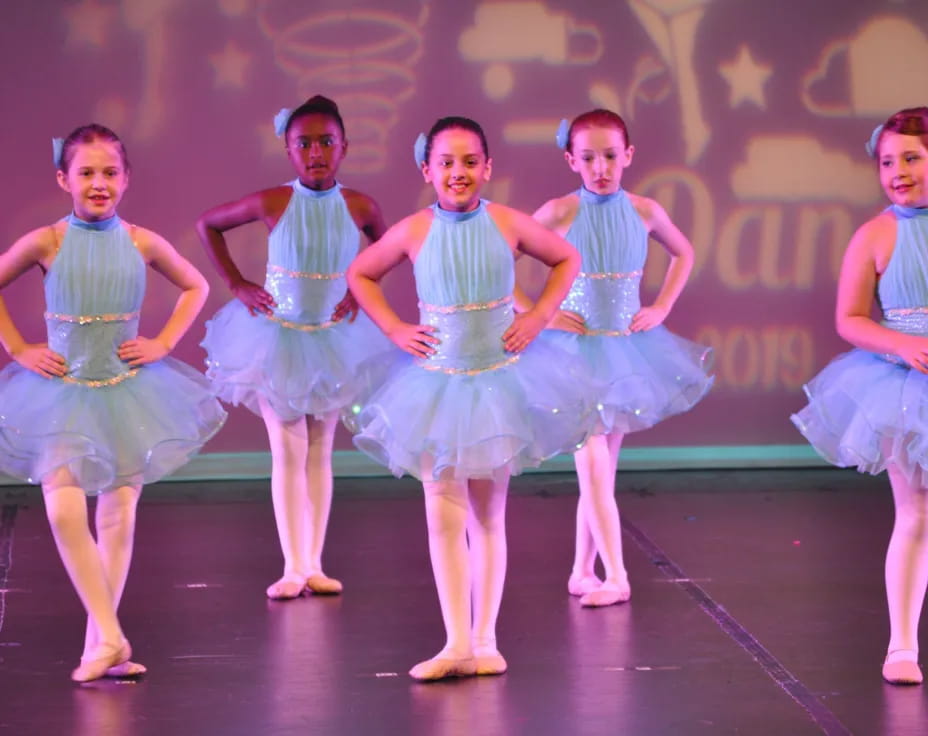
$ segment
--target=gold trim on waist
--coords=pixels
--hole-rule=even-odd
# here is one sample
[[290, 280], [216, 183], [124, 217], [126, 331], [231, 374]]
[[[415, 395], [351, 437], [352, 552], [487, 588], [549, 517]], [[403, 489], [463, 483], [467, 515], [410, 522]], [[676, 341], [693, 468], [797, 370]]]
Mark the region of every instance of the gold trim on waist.
[[425, 362], [418, 364], [426, 370], [442, 372], [451, 375], [466, 375], [470, 376], [499, 369], [513, 364], [519, 360], [520, 355], [513, 355], [507, 359], [483, 368], [475, 369], [449, 368], [436, 365], [429, 365]]
[[600, 336], [623, 337], [631, 335], [632, 331], [630, 329], [620, 330], [598, 329], [587, 329], [581, 334], [588, 336]]
[[70, 323], [87, 324], [97, 322], [125, 322], [139, 317], [140, 312], [136, 311], [129, 313], [115, 313], [88, 315], [74, 315], [58, 313], [46, 312], [44, 314], [45, 319], [57, 320]]
[[512, 295], [488, 302], [446, 306], [433, 305], [420, 301], [418, 304], [419, 308], [426, 312], [430, 312], [448, 314], [462, 311], [466, 312], [471, 311], [476, 311], [489, 310], [512, 302]]
[[270, 320], [286, 328], [299, 330], [306, 332], [312, 332], [330, 328], [338, 324], [333, 319], [322, 323], [314, 324], [301, 323], [285, 320], [275, 315], [264, 315]]
[[889, 319], [906, 316], [914, 314], [928, 314], [928, 307], [913, 307], [911, 308], [892, 308], [885, 310], [884, 317]]
[[577, 275], [578, 278], [585, 278], [597, 280], [613, 280], [628, 279], [643, 276], [643, 270], [639, 270], [635, 271], [622, 273], [620, 272], [579, 272]]
[[133, 377], [139, 372], [140, 368], [133, 368], [127, 372], [105, 379], [82, 379], [71, 376], [62, 376], [61, 380], [66, 383], [80, 385], [92, 388], [97, 388], [115, 385], [129, 378]]
[[266, 272], [279, 273], [295, 278], [299, 278], [317, 280], [333, 280], [341, 278], [345, 275], [345, 272], [324, 273], [305, 272], [289, 270], [280, 266], [268, 264]]

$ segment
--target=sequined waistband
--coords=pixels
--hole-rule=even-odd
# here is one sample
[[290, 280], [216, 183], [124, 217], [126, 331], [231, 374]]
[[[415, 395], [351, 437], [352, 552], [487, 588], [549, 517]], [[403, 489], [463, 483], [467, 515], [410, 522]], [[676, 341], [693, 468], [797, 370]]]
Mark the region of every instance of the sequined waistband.
[[294, 278], [316, 280], [333, 280], [341, 278], [345, 276], [345, 272], [321, 273], [296, 271], [287, 269], [270, 263], [267, 267], [267, 273], [282, 274]]
[[576, 278], [585, 278], [597, 280], [616, 280], [640, 278], [643, 274], [643, 270], [636, 270], [638, 271], [626, 272], [579, 272]]
[[419, 365], [426, 370], [440, 372], [450, 375], [464, 375], [471, 376], [490, 371], [496, 370], [516, 363], [519, 359], [520, 355], [513, 355], [505, 359], [489, 365], [478, 368], [470, 369], [430, 364], [425, 360], [420, 360]]
[[473, 303], [460, 305], [444, 306], [434, 305], [423, 302], [418, 303], [419, 308], [425, 312], [444, 314], [451, 314], [459, 312], [468, 312], [489, 310], [512, 303], [512, 296], [506, 296], [499, 299], [483, 303]]
[[116, 313], [85, 315], [73, 315], [60, 313], [44, 312], [44, 318], [48, 320], [55, 320], [63, 322], [82, 324], [86, 324], [98, 322], [126, 322], [138, 318], [141, 312], [136, 311], [128, 313]]
[[110, 386], [118, 384], [129, 378], [134, 377], [139, 372], [140, 368], [133, 368], [133, 369], [106, 379], [83, 379], [72, 376], [62, 376], [61, 380], [66, 383], [80, 385], [92, 388], [98, 388]]
[[306, 332], [312, 332], [332, 328], [338, 323], [332, 319], [321, 323], [303, 323], [286, 320], [275, 315], [264, 315], [270, 320], [286, 328], [299, 330]]

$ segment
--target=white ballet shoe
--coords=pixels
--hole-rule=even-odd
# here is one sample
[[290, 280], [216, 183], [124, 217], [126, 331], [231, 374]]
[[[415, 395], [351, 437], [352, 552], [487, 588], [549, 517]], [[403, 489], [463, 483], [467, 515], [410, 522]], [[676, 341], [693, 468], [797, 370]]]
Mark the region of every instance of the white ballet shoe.
[[303, 595], [306, 588], [306, 580], [303, 575], [295, 573], [288, 573], [272, 584], [266, 590], [266, 594], [269, 599], [276, 600], [291, 600], [299, 597]]
[[582, 577], [572, 574], [568, 580], [567, 587], [568, 591], [571, 596], [582, 596], [599, 588], [604, 582], [594, 575], [582, 576]]
[[491, 647], [483, 650], [479, 649], [475, 649], [476, 674], [479, 676], [488, 676], [504, 674], [508, 669], [508, 664], [504, 657], [496, 649]]
[[320, 572], [309, 576], [305, 582], [305, 587], [314, 594], [319, 595], [337, 595], [342, 593], [343, 589], [342, 583], [338, 580], [330, 577]]
[[631, 591], [627, 580], [622, 583], [614, 583], [606, 582], [597, 589], [583, 595], [580, 599], [581, 606], [586, 607], [604, 607], [626, 602], [630, 599]]
[[139, 677], [147, 673], [147, 667], [143, 664], [127, 660], [127, 661], [107, 669], [104, 676], [108, 678], [132, 678]]
[[923, 676], [917, 662], [918, 654], [912, 650], [895, 650], [888, 653], [882, 668], [882, 676], [888, 683], [898, 685], [916, 685], [923, 683]]
[[79, 666], [72, 671], [71, 678], [74, 682], [87, 682], [104, 677], [109, 669], [127, 662], [131, 655], [131, 647], [128, 640], [124, 639], [118, 644], [102, 643], [95, 647], [90, 657], [82, 657]]
[[477, 662], [474, 656], [460, 658], [444, 657], [440, 655], [417, 664], [408, 673], [414, 679], [420, 681], [434, 681], [454, 677], [462, 677], [475, 676], [477, 672]]

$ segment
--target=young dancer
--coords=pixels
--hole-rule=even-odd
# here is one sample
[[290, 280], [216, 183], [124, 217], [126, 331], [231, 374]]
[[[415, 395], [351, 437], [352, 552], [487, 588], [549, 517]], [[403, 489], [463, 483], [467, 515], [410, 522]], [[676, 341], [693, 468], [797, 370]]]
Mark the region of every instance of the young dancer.
[[[561, 348], [581, 357], [596, 379], [607, 386], [600, 398], [602, 429], [574, 454], [581, 496], [577, 507], [575, 555], [567, 590], [585, 606], [605, 606], [629, 600], [631, 592], [622, 556], [620, 519], [615, 499], [615, 478], [622, 439], [626, 433], [647, 428], [667, 417], [687, 410], [703, 397], [713, 381], [705, 374], [708, 349], [672, 334], [662, 325], [685, 285], [693, 264], [693, 247], [657, 202], [621, 189], [622, 176], [635, 154], [623, 119], [613, 112], [597, 108], [561, 125], [557, 139], [570, 169], [582, 178], [581, 189], [546, 203], [535, 214], [536, 219], [567, 239], [582, 256], [581, 270], [550, 326], [561, 332], [545, 333]], [[638, 293], [650, 235], [663, 245], [671, 259], [662, 287], [651, 305], [642, 307]], [[597, 551], [604, 563], [605, 581], [596, 577], [594, 567]]]
[[[206, 326], [207, 373], [224, 401], [244, 405], [263, 418], [268, 433], [272, 459], [271, 487], [275, 518], [284, 561], [283, 576], [266, 589], [269, 599], [293, 599], [305, 593], [339, 594], [343, 584], [323, 573], [322, 554], [332, 497], [332, 448], [339, 411], [353, 403], [361, 385], [357, 368], [364, 359], [393, 347], [366, 318], [356, 319], [357, 306], [346, 290], [345, 271], [359, 249], [363, 232], [372, 242], [380, 237], [385, 228], [379, 208], [369, 196], [340, 186], [335, 177], [349, 147], [336, 103], [318, 94], [294, 110], [281, 110], [274, 124], [298, 178], [285, 185], [262, 190], [205, 212], [198, 221], [197, 230], [211, 260], [235, 296]], [[257, 220], [268, 227], [268, 261], [264, 287], [245, 279], [231, 258], [223, 232]]]
[[[423, 480], [430, 554], [448, 641], [436, 656], [413, 667], [409, 674], [419, 680], [504, 672], [508, 666], [496, 646], [496, 625], [506, 568], [505, 508], [509, 475], [583, 442], [596, 418], [588, 381], [560, 352], [532, 343], [564, 297], [579, 265], [579, 257], [568, 244], [523, 213], [480, 199], [481, 188], [490, 179], [491, 163], [484, 133], [478, 124], [464, 117], [441, 118], [417, 143], [416, 157], [425, 179], [436, 191], [437, 203], [402, 220], [351, 265], [348, 284], [362, 307], [395, 344], [408, 353], [356, 416], [356, 445], [399, 475], [405, 472]], [[404, 323], [386, 301], [378, 281], [406, 257], [413, 263], [422, 324]], [[514, 253], [525, 252], [552, 267], [547, 284], [533, 309], [513, 315]]]
[[[928, 391], [928, 145], [928, 106], [898, 111], [874, 130], [866, 150], [875, 159], [880, 183], [891, 205], [856, 231], [847, 248], [839, 278], [835, 325], [839, 334], [857, 349], [838, 356], [805, 386], [809, 404], [791, 419], [816, 450], [830, 463], [873, 474], [887, 470], [894, 499], [895, 521], [886, 556], [885, 577], [890, 626], [888, 650], [882, 669], [883, 678], [894, 684], [921, 684], [923, 677], [918, 664], [918, 625], [928, 580], [928, 428], [923, 401]], [[875, 294], [883, 319], [877, 323], [870, 314]]]
[[[28, 344], [13, 323], [4, 301], [0, 298], [0, 342], [14, 361], [0, 372], [0, 470], [42, 486], [47, 514], [60, 557], [88, 615], [83, 655], [71, 678], [79, 683], [106, 676], [140, 675], [146, 668], [130, 661], [131, 648], [116, 617], [132, 556], [136, 508], [142, 484], [156, 481], [186, 462], [222, 425], [226, 415], [203, 375], [168, 356], [204, 304], [209, 289], [202, 275], [158, 234], [121, 220], [115, 212], [130, 180], [125, 147], [113, 131], [91, 123], [54, 142], [58, 184], [72, 197], [73, 213], [53, 224], [25, 234], [0, 256], [0, 288], [7, 285], [35, 264], [43, 270], [48, 344]], [[154, 339], [138, 336], [139, 311], [145, 290], [146, 263], [162, 274], [182, 292], [168, 321]], [[90, 531], [86, 495], [97, 495], [95, 519], [96, 540]]]

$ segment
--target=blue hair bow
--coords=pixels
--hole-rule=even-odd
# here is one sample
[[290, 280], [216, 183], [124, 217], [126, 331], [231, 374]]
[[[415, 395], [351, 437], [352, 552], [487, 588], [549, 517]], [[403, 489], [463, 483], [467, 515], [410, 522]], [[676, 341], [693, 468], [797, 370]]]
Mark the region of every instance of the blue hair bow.
[[875, 158], [877, 154], [877, 148], [879, 140], [884, 128], [883, 123], [875, 127], [869, 139], [865, 144], [865, 150], [868, 156], [872, 158]]
[[566, 119], [562, 119], [558, 127], [555, 138], [556, 143], [561, 150], [566, 150], [569, 140], [570, 123]]
[[426, 136], [421, 132], [417, 137], [414, 144], [414, 156], [417, 167], [421, 169], [422, 166], [425, 161], [427, 141]]
[[57, 169], [61, 169], [64, 143], [64, 139], [59, 137], [52, 138], [53, 162]]
[[293, 110], [289, 108], [281, 108], [279, 112], [275, 115], [273, 120], [274, 128], [277, 137], [282, 137], [285, 133], [287, 124], [293, 112]]

